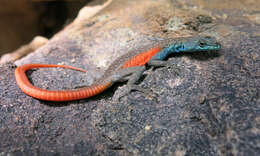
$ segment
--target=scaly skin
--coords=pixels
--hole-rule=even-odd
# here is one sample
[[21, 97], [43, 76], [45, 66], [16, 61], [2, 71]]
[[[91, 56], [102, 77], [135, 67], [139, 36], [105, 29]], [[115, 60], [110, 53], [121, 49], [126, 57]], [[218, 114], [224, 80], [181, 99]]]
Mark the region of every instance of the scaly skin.
[[62, 65], [38, 64], [28, 64], [20, 66], [15, 70], [15, 77], [18, 85], [24, 93], [28, 95], [41, 100], [54, 101], [66, 101], [77, 100], [87, 98], [98, 94], [102, 92], [108, 88], [116, 82], [127, 81], [129, 86], [133, 85], [139, 78], [145, 70], [145, 65], [147, 64], [151, 66], [162, 66], [166, 65], [164, 60], [170, 53], [186, 52], [209, 51], [216, 50], [220, 50], [220, 44], [218, 44], [214, 38], [206, 37], [201, 37], [200, 36], [196, 37], [188, 38], [174, 42], [171, 40], [165, 40], [160, 43], [150, 50], [141, 52], [133, 51], [115, 60], [108, 68], [103, 76], [90, 86], [78, 89], [72, 90], [62, 90], [52, 91], [39, 88], [32, 85], [29, 81], [25, 73], [28, 70], [35, 68], [40, 68], [55, 67], [66, 68], [80, 71], [85, 72], [85, 70], [78, 68], [70, 66]]

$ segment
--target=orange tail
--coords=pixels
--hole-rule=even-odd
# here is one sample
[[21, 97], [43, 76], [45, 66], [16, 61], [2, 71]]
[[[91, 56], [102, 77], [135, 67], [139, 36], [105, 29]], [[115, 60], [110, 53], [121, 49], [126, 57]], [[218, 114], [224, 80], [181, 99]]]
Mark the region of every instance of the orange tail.
[[82, 89], [69, 90], [51, 91], [39, 88], [36, 87], [31, 84], [26, 75], [25, 72], [33, 68], [42, 68], [55, 67], [66, 68], [84, 72], [86, 72], [85, 70], [78, 68], [70, 66], [64, 65], [41, 64], [40, 64], [28, 64], [17, 67], [15, 71], [15, 77], [18, 85], [21, 89], [22, 91], [28, 95], [38, 99], [50, 101], [68, 101], [82, 99], [90, 97], [98, 94], [102, 92], [106, 89], [111, 85], [111, 82], [106, 82], [108, 83], [97, 85], [93, 85], [88, 87], [80, 88]]
[[79, 68], [67, 65], [63, 65], [49, 64], [27, 64], [23, 65], [17, 68], [21, 68], [26, 71], [34, 68], [58, 68], [56, 67], [60, 68], [63, 68], [75, 70], [83, 72], [86, 72], [86, 70]]

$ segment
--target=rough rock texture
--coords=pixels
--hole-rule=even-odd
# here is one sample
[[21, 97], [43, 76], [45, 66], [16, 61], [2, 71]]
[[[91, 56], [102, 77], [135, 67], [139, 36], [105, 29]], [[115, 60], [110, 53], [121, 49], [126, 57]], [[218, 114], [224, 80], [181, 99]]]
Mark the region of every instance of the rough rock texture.
[[15, 63], [19, 65], [26, 63], [63, 63], [84, 68], [89, 72], [85, 74], [74, 71], [58, 69], [43, 69], [28, 72], [28, 76], [36, 86], [49, 89], [66, 89], [89, 84], [99, 77], [114, 59], [132, 49], [138, 49], [147, 44], [151, 44], [156, 39], [161, 38], [187, 36], [197, 34], [206, 34], [214, 36], [222, 43], [222, 49], [218, 52], [175, 55], [168, 60], [174, 65], [170, 68], [158, 68], [154, 70], [149, 70], [140, 82], [141, 87], [150, 88], [153, 92], [149, 95], [138, 92], [133, 92], [117, 101], [116, 96], [125, 90], [124, 84], [119, 84], [99, 95], [92, 98], [77, 101], [60, 103], [41, 101], [32, 98], [24, 94], [15, 83], [14, 75], [15, 65], [11, 64], [4, 64], [0, 69], [0, 155], [74, 155], [174, 155], [178, 156], [199, 155], [211, 155], [215, 156], [228, 155], [259, 155], [260, 151], [260, 38], [259, 16], [259, 2], [253, 0], [248, 2], [216, 0], [209, 1], [147, 0], [114, 0], [108, 7], [94, 17], [88, 20], [77, 20], [59, 33], [44, 46], [32, 54]]

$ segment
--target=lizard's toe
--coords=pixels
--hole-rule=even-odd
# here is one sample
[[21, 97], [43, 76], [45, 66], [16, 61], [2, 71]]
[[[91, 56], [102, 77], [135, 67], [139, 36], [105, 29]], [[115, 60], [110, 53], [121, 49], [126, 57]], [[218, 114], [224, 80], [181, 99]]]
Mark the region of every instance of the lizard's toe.
[[134, 91], [138, 91], [144, 94], [145, 94], [146, 97], [151, 99], [155, 99], [156, 97], [153, 93], [151, 89], [143, 88], [137, 85], [133, 85], [129, 86], [126, 86], [125, 90], [124, 88], [122, 93], [122, 91], [119, 92], [119, 93], [115, 98], [116, 101], [120, 101], [122, 97], [127, 96], [129, 96], [134, 99], [135, 99], [135, 97], [131, 97], [133, 95], [129, 94]]

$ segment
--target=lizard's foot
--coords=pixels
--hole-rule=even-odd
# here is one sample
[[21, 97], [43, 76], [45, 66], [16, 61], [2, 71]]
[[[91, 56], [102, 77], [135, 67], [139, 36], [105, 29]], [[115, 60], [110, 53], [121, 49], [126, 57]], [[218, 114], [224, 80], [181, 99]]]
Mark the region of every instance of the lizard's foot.
[[138, 91], [146, 94], [147, 93], [151, 92], [151, 90], [143, 88], [137, 85], [130, 85], [132, 86], [127, 86], [128, 90], [128, 93], [131, 93], [133, 91]]
[[[154, 94], [153, 93], [150, 89], [143, 88], [137, 85], [132, 85], [128, 86], [127, 84], [126, 89], [124, 89], [124, 92], [120, 92], [118, 96], [116, 97], [116, 101], [120, 101], [121, 98], [125, 96], [131, 96], [130, 93], [134, 91], [138, 91], [144, 93], [146, 97], [152, 97], [152, 99], [156, 96], [150, 94]], [[133, 99], [135, 98], [133, 97], [132, 97]]]

